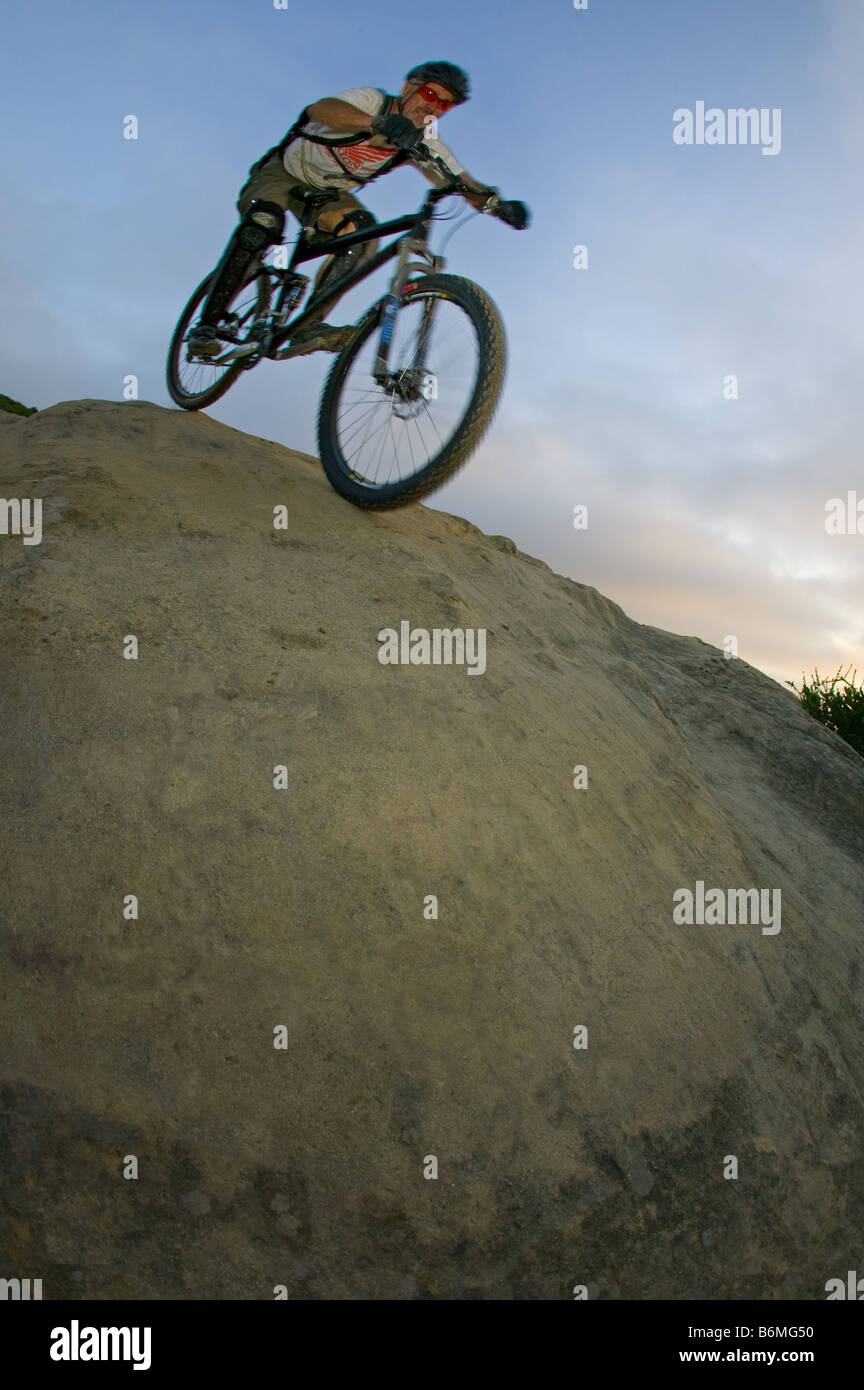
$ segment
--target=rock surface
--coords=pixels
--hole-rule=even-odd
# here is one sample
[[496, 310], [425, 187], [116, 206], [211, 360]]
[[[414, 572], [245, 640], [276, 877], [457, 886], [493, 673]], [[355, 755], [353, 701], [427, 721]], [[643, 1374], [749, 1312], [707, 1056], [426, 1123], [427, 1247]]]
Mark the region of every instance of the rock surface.
[[[864, 899], [864, 760], [801, 710], [792, 692], [704, 643], [634, 623], [611, 601], [454, 517], [418, 506], [390, 514], [361, 513], [334, 495], [315, 460], [210, 420], [147, 404], [80, 401], [0, 421], [0, 495], [45, 498], [42, 544], [0, 534], [4, 843], [0, 927], [2, 994], [0, 1275], [43, 1278], [45, 1298], [271, 1299], [278, 1284], [294, 1299], [563, 1299], [580, 1283], [592, 1298], [825, 1299], [825, 1281], [860, 1265], [864, 1209], [861, 1012]], [[486, 669], [379, 664], [379, 629], [411, 627], [487, 629]], [[782, 927], [675, 924], [672, 894], [697, 885], [782, 890]], [[126, 635], [138, 637], [138, 660], [123, 659]], [[138, 896], [138, 920], [123, 918], [126, 895]], [[273, 507], [287, 506], [287, 529], [273, 529]], [[738, 1157], [738, 1179], [723, 1178], [727, 1155]], [[588, 787], [573, 788], [575, 766], [587, 767]]]

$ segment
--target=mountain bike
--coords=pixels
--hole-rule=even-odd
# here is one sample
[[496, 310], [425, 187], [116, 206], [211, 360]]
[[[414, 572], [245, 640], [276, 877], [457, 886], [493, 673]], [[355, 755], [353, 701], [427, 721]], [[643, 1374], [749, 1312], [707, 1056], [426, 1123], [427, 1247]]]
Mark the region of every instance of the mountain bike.
[[[265, 359], [280, 361], [302, 353], [302, 344], [291, 350], [290, 337], [314, 318], [324, 317], [333, 300], [395, 257], [396, 267], [388, 289], [355, 324], [352, 338], [335, 359], [322, 392], [318, 421], [319, 454], [328, 480], [341, 496], [361, 508], [393, 508], [415, 501], [437, 488], [467, 461], [490, 425], [502, 389], [506, 367], [506, 338], [495, 303], [482, 288], [466, 278], [444, 273], [444, 258], [429, 251], [427, 243], [437, 203], [454, 194], [479, 191], [460, 180], [422, 143], [411, 153], [412, 162], [437, 165], [448, 183], [430, 188], [419, 211], [311, 245], [307, 238], [320, 207], [339, 194], [333, 189], [309, 193], [290, 263], [284, 268], [263, 261], [264, 251], [253, 260], [245, 282], [228, 307], [217, 330], [226, 350], [208, 359], [195, 358], [185, 343], [203, 308], [215, 273], [211, 272], [195, 290], [179, 318], [168, 354], [167, 383], [172, 399], [184, 409], [197, 410], [217, 402], [241, 375]], [[335, 258], [303, 309], [291, 317], [308, 293], [309, 277], [297, 272], [298, 265], [331, 255]], [[356, 246], [394, 233], [397, 238], [357, 267], [339, 259]], [[498, 195], [491, 188], [487, 210], [494, 214]]]

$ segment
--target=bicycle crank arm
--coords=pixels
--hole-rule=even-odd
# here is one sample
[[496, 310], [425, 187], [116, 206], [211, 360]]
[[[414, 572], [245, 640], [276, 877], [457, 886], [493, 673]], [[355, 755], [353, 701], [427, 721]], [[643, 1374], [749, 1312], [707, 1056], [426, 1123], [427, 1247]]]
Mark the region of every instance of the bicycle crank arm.
[[236, 361], [256, 353], [261, 353], [261, 344], [257, 342], [242, 344], [215, 358], [205, 359], [216, 365], [222, 365]]

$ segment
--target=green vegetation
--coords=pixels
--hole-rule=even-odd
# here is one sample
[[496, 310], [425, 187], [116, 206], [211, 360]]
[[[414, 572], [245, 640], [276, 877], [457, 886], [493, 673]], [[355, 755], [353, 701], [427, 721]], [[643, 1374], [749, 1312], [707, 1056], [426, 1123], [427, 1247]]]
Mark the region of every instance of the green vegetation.
[[785, 682], [795, 690], [803, 707], [817, 719], [838, 734], [864, 757], [864, 686], [856, 686], [855, 681], [857, 670], [852, 672], [852, 676], [839, 670], [832, 678], [820, 678], [817, 669], [809, 682], [802, 676], [801, 691], [790, 681]]
[[4, 394], [0, 392], [0, 409], [12, 413], [27, 416], [37, 412], [37, 408], [33, 407], [27, 407]]

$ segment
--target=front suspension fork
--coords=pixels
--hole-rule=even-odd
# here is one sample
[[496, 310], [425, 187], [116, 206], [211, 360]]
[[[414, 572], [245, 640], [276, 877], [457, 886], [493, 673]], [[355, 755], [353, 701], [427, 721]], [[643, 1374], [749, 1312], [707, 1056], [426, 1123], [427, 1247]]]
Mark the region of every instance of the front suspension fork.
[[[444, 268], [444, 258], [434, 256], [428, 249], [424, 240], [407, 237], [400, 242], [396, 268], [388, 293], [381, 303], [380, 316], [381, 329], [375, 363], [372, 374], [377, 383], [386, 388], [392, 386], [389, 359], [393, 330], [403, 291], [412, 274], [419, 272], [425, 274], [431, 266], [434, 273]], [[415, 373], [422, 373], [426, 347], [431, 329], [434, 301], [428, 301], [425, 307], [417, 342], [417, 348], [411, 367]], [[411, 255], [422, 257], [422, 260], [411, 261]]]

